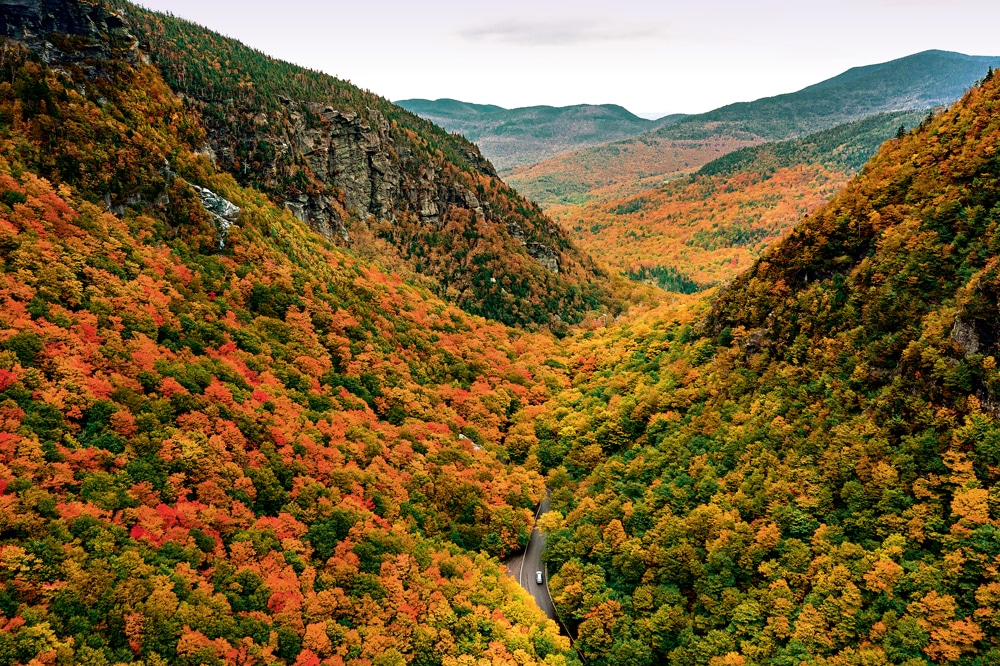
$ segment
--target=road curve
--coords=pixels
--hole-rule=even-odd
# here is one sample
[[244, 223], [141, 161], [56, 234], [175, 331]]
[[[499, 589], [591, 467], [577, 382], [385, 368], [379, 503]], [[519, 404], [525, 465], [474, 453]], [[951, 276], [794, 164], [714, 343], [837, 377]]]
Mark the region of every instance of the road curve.
[[[549, 501], [547, 495], [536, 511], [536, 525], [531, 534], [529, 542], [523, 554], [513, 558], [508, 562], [507, 567], [508, 574], [520, 584], [535, 600], [537, 604], [550, 619], [559, 622], [547, 585], [547, 574], [541, 558], [545, 545], [545, 539], [537, 527], [537, 518], [549, 510]], [[544, 584], [536, 584], [536, 571], [542, 571]]]

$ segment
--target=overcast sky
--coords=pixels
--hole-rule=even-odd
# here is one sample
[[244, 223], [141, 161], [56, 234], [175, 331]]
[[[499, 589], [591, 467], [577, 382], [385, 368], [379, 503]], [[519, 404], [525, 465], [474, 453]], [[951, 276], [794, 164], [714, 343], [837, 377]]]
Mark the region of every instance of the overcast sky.
[[617, 103], [640, 114], [707, 111], [727, 103], [794, 91], [857, 65], [871, 64], [934, 48], [979, 55], [1000, 55], [1000, 3], [996, 0], [840, 0], [810, 3], [806, 0], [741, 1], [737, 0], [560, 0], [511, 0], [501, 3], [449, 0], [318, 1], [314, 0], [144, 0], [149, 8], [168, 11], [239, 39], [274, 56], [331, 73], [391, 99], [446, 97], [510, 107], [542, 104]]

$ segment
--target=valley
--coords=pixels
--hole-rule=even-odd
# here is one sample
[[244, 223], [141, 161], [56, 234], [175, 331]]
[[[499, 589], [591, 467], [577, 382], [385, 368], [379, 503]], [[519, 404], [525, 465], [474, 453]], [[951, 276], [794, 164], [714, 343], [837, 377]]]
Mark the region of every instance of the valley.
[[[736, 150], [707, 164], [691, 175], [680, 176], [660, 186], [643, 185], [642, 180], [627, 187], [605, 190], [608, 200], [599, 197], [585, 205], [552, 205], [547, 210], [579, 244], [607, 265], [641, 281], [650, 281], [670, 291], [693, 292], [728, 281], [757, 259], [768, 245], [779, 239], [843, 188], [885, 141], [892, 141], [902, 128], [915, 127], [927, 118], [924, 111], [881, 114], [798, 139]], [[635, 194], [622, 195], [622, 190], [636, 190]]]
[[[1000, 161], [1000, 60], [935, 50], [850, 71], [799, 92], [651, 122], [614, 105], [514, 108], [409, 98], [399, 105], [341, 79], [287, 62], [195, 23], [120, 0], [0, 0], [0, 666], [150, 664], [395, 666], [546, 665], [714, 666], [991, 664], [1000, 662]], [[535, 33], [536, 49], [555, 48], [573, 35]]]

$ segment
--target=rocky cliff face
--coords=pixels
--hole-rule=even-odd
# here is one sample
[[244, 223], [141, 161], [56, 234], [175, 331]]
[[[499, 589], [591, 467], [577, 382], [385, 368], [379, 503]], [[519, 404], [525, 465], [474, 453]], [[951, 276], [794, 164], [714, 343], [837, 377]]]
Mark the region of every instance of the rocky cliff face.
[[79, 62], [115, 58], [123, 58], [134, 64], [139, 60], [138, 41], [128, 29], [122, 16], [100, 5], [87, 2], [68, 2], [64, 0], [1, 0], [0, 5], [0, 34], [26, 44], [31, 50], [39, 53], [45, 62]]
[[[440, 222], [442, 214], [451, 206], [463, 207], [474, 212], [477, 219], [485, 216], [481, 203], [469, 188], [444, 176], [439, 170], [415, 162], [411, 149], [395, 142], [389, 121], [379, 112], [369, 109], [366, 120], [354, 112], [342, 112], [328, 105], [294, 101], [284, 96], [280, 98], [283, 111], [280, 126], [285, 130], [269, 139], [275, 146], [275, 158], [269, 170], [277, 175], [279, 164], [303, 161], [316, 179], [340, 195], [336, 198], [327, 193], [286, 193], [285, 205], [299, 218], [330, 237], [337, 236], [349, 240], [343, 224], [343, 209], [350, 211], [362, 220], [370, 218], [396, 220], [398, 214], [405, 211], [414, 211], [422, 222], [432, 224]], [[225, 128], [221, 127], [211, 135], [224, 155], [233, 153], [226, 145], [232, 141]], [[477, 166], [483, 174], [495, 175], [486, 161], [479, 158]], [[416, 173], [416, 178], [406, 176], [404, 172]]]
[[[201, 116], [210, 140], [206, 150], [242, 182], [264, 190], [303, 221], [336, 242], [355, 242], [361, 249], [382, 252], [391, 246], [411, 269], [435, 280], [438, 292], [470, 311], [514, 324], [578, 320], [582, 312], [611, 305], [609, 279], [538, 208], [501, 182], [492, 166], [472, 144], [433, 125], [379, 97], [338, 80], [263, 57], [237, 43], [178, 20], [129, 9], [129, 22], [169, 82]], [[381, 244], [368, 245], [373, 237]]]
[[[500, 225], [500, 217], [487, 213], [468, 175], [431, 163], [394, 135], [392, 125], [379, 110], [368, 108], [364, 117], [354, 111], [343, 111], [322, 103], [298, 101], [279, 95], [280, 107], [263, 119], [250, 137], [241, 136], [235, 112], [215, 122], [208, 118], [210, 150], [221, 168], [238, 174], [241, 170], [241, 144], [265, 142], [268, 156], [257, 173], [258, 184], [273, 193], [295, 216], [332, 240], [350, 241], [346, 219], [350, 217], [361, 223], [382, 220], [397, 222], [401, 216], [411, 215], [424, 225], [439, 225], [455, 208], [469, 212], [473, 220]], [[510, 237], [527, 250], [543, 267], [558, 273], [558, 252], [538, 241], [527, 245], [522, 236]], [[479, 176], [496, 178], [492, 165], [472, 149], [464, 155]], [[283, 186], [300, 174], [308, 174], [312, 187]], [[194, 104], [205, 106], [204, 100], [192, 99]]]

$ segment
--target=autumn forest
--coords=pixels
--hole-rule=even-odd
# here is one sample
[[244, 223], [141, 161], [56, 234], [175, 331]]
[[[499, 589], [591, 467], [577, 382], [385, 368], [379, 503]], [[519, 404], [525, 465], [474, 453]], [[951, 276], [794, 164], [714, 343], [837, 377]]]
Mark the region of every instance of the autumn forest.
[[[767, 131], [749, 123], [723, 137], [676, 136], [669, 156], [655, 141], [618, 153], [623, 166], [588, 167], [607, 147], [558, 158], [585, 195], [525, 198], [474, 144], [343, 80], [277, 60], [185, 20], [115, 0], [0, 1], [0, 666], [149, 664], [417, 666], [583, 664], [686, 666], [1000, 664], [1000, 245], [1000, 78], [985, 69], [954, 104], [836, 117]], [[542, 569], [556, 617], [548, 616], [508, 570], [537, 531], [543, 538]], [[642, 176], [651, 159], [669, 163], [670, 175]], [[521, 173], [555, 173], [552, 161]]]

